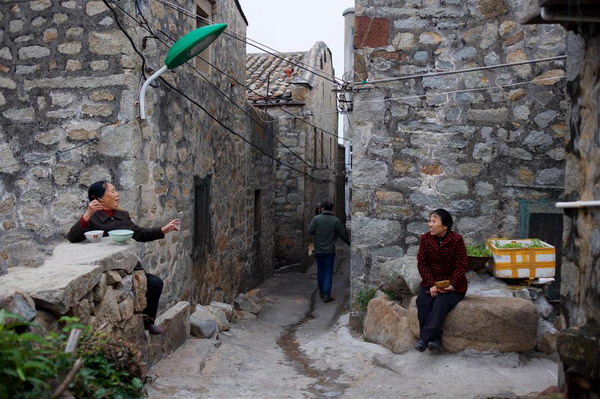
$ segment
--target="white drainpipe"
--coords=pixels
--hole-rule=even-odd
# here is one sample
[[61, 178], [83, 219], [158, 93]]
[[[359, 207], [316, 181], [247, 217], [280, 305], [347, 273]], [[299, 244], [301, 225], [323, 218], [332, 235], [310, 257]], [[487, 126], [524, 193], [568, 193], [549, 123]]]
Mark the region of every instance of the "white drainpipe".
[[596, 200], [592, 201], [585, 201], [563, 202], [558, 202], [554, 205], [558, 208], [576, 208], [591, 207], [595, 207], [600, 206], [600, 201]]

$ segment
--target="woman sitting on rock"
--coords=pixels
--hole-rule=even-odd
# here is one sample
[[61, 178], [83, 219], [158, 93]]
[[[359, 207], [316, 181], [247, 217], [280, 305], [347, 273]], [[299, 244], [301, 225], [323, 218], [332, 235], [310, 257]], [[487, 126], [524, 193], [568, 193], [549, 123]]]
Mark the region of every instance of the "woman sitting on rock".
[[[145, 228], [137, 226], [131, 219], [128, 212], [118, 208], [119, 202], [119, 194], [111, 183], [103, 181], [91, 184], [88, 190], [89, 203], [86, 211], [79, 220], [72, 227], [67, 235], [68, 240], [73, 243], [85, 241], [85, 232], [93, 230], [104, 230], [104, 236], [108, 236], [108, 231], [120, 229], [128, 229], [134, 231], [133, 240], [144, 242], [164, 238], [166, 233], [179, 230], [179, 222], [176, 218], [161, 228]], [[160, 278], [150, 273], [146, 273], [147, 283], [147, 306], [143, 311], [145, 328], [151, 335], [157, 335], [163, 332], [162, 328], [154, 324], [158, 308], [159, 299], [162, 292], [163, 282]], [[135, 270], [143, 270], [142, 265], [138, 261]]]
[[[462, 236], [452, 231], [453, 219], [449, 212], [443, 209], [437, 209], [430, 214], [428, 224], [429, 231], [422, 235], [417, 259], [419, 272], [421, 277], [420, 290], [416, 300], [420, 330], [419, 339], [414, 347], [421, 352], [428, 348], [433, 351], [440, 351], [442, 346], [441, 339], [441, 326], [447, 315], [464, 297], [467, 290], [468, 283], [465, 276], [468, 260], [465, 245]], [[444, 288], [438, 288], [435, 283], [443, 287], [443, 280], [449, 280], [450, 284]]]

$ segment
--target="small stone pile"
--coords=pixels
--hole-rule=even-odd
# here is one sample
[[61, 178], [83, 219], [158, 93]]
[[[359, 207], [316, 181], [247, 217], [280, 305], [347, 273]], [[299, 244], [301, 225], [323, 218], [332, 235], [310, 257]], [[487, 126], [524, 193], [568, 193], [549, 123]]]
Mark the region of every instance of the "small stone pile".
[[[469, 287], [466, 297], [449, 314], [443, 326], [443, 349], [448, 352], [458, 352], [468, 349], [481, 351], [522, 352], [535, 350], [549, 354], [556, 353], [556, 340], [557, 330], [553, 323], [557, 321], [552, 306], [545, 298], [540, 288], [532, 287], [513, 287], [485, 272], [480, 273], [468, 272]], [[419, 281], [416, 258], [408, 256], [384, 263], [378, 266], [379, 286], [385, 292], [400, 298], [398, 302], [390, 299], [382, 290], [369, 303], [363, 330], [365, 338], [372, 342], [378, 343], [397, 353], [402, 353], [412, 348], [419, 334], [416, 303], [416, 296]]]
[[245, 294], [241, 293], [237, 295], [234, 301], [234, 305], [215, 301], [211, 301], [208, 306], [196, 305], [194, 313], [190, 317], [191, 334], [197, 338], [218, 339], [219, 332], [228, 331], [230, 328], [230, 322], [237, 320], [243, 320], [254, 319], [261, 309], [261, 305], [263, 298], [262, 293], [260, 289], [255, 289]]

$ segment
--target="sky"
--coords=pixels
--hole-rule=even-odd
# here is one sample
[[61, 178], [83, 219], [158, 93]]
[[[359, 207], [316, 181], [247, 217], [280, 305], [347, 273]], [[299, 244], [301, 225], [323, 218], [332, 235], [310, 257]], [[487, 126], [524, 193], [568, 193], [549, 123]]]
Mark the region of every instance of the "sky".
[[[266, 45], [280, 52], [307, 51], [318, 41], [323, 41], [332, 51], [333, 60], [336, 77], [341, 78], [343, 71], [344, 19], [342, 15], [343, 11], [354, 6], [354, 0], [304, 0], [300, 1], [264, 0], [238, 0], [249, 23], [247, 30], [247, 37]], [[254, 47], [247, 46], [247, 53], [263, 52]]]

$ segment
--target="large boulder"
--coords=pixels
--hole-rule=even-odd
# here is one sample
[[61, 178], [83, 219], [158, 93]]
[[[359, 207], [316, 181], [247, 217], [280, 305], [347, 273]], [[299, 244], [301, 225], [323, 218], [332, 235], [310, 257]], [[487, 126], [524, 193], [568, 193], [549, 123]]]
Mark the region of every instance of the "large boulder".
[[419, 285], [421, 279], [418, 270], [416, 257], [412, 256], [404, 256], [404, 257], [373, 265], [373, 269], [371, 275], [374, 284], [378, 284], [379, 288], [387, 292], [391, 292], [400, 297], [410, 297], [418, 293]]
[[34, 300], [25, 292], [18, 288], [6, 286], [0, 286], [0, 309], [4, 309], [9, 312], [20, 315], [27, 321], [32, 321], [36, 316], [36, 310]]
[[[468, 349], [474, 349], [480, 351], [496, 350], [502, 352], [525, 352], [535, 348], [538, 325], [538, 317], [536, 307], [531, 301], [518, 298], [466, 296], [448, 315], [443, 325], [443, 349], [448, 352], [458, 352]], [[411, 300], [409, 308], [409, 322], [412, 333], [417, 336], [419, 332], [417, 316], [416, 297]]]
[[397, 303], [388, 299], [386, 295], [381, 295], [369, 301], [367, 313], [364, 323], [363, 332], [366, 339], [370, 341], [384, 346], [395, 353], [402, 353], [411, 349], [415, 341], [415, 337], [410, 330], [408, 318], [409, 314], [408, 310], [402, 307]]

